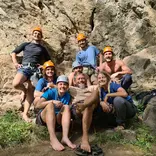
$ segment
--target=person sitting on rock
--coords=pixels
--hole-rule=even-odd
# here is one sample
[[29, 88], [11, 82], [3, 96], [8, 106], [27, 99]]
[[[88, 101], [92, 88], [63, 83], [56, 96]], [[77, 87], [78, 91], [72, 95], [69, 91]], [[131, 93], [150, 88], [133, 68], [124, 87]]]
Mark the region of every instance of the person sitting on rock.
[[[14, 88], [19, 90], [22, 91], [21, 98], [21, 103], [22, 105], [24, 101], [25, 102], [24, 107], [24, 111], [22, 114], [23, 119], [27, 122], [31, 122], [31, 120], [28, 116], [28, 112], [31, 104], [33, 101], [33, 96], [34, 88], [33, 84], [37, 82], [39, 78], [39, 73], [40, 71], [38, 67], [45, 61], [51, 60], [50, 59], [50, 57], [46, 49], [46, 48], [41, 45], [43, 35], [40, 27], [35, 27], [32, 32], [32, 41], [23, 43], [14, 50], [13, 50], [11, 54], [12, 60], [14, 64], [16, 69], [17, 69], [17, 73], [13, 81], [13, 86]], [[23, 55], [22, 64], [18, 63], [17, 58], [17, 54], [18, 54], [23, 51]], [[28, 85], [27, 88], [24, 86], [24, 82], [27, 82]], [[32, 84], [31, 82], [32, 80]], [[26, 102], [25, 100], [26, 98]]]
[[80, 50], [76, 55], [76, 61], [83, 66], [83, 73], [87, 74], [90, 78], [93, 75], [97, 66], [97, 57], [100, 56], [100, 65], [102, 62], [102, 55], [101, 55], [99, 50], [94, 46], [92, 45], [88, 45], [88, 42], [86, 36], [84, 34], [80, 33], [81, 34], [78, 34], [77, 38], [78, 44], [80, 48]]
[[[50, 143], [53, 149], [57, 151], [61, 151], [65, 149], [66, 148], [62, 145], [65, 144], [71, 148], [74, 149], [76, 146], [69, 140], [68, 136], [70, 124], [71, 117], [69, 104], [71, 100], [71, 97], [69, 93], [68, 92], [69, 83], [68, 79], [69, 78], [64, 75], [62, 75], [58, 77], [57, 80], [56, 85], [57, 83], [57, 88], [48, 89], [48, 90], [43, 93], [40, 99], [35, 106], [36, 109], [40, 109], [36, 119], [36, 123], [40, 125], [46, 125], [48, 129], [50, 137]], [[63, 134], [61, 142], [61, 144], [58, 140], [55, 133], [55, 128], [56, 124], [62, 125]]]
[[125, 128], [125, 121], [130, 118], [134, 117], [136, 113], [136, 108], [134, 104], [133, 103], [132, 99], [127, 93], [121, 86], [121, 85], [111, 81], [110, 75], [104, 72], [100, 72], [98, 75], [98, 81], [100, 88], [100, 106], [103, 112], [108, 113], [113, 113], [115, 116], [116, 122], [118, 126], [114, 129], [119, 130], [121, 130]]
[[124, 62], [121, 60], [119, 60], [113, 59], [114, 54], [112, 48], [110, 46], [106, 46], [103, 51], [103, 54], [105, 62], [100, 65], [100, 67], [98, 69], [101, 71], [105, 71], [111, 75], [111, 78], [112, 80], [117, 82], [121, 84], [121, 85], [126, 91], [129, 88], [132, 83], [132, 78], [131, 76], [132, 72], [130, 68], [126, 66]]
[[57, 79], [55, 67], [53, 62], [51, 61], [46, 61], [43, 65], [43, 78], [40, 78], [36, 86], [34, 94], [35, 99], [34, 100], [34, 104], [36, 104], [42, 95], [48, 88], [52, 88], [56, 87], [56, 81]]
[[98, 92], [96, 91], [97, 87], [98, 86], [91, 86], [87, 87], [86, 84], [86, 79], [85, 74], [81, 73], [78, 73], [75, 78], [75, 86], [70, 86], [69, 91], [72, 97], [73, 97], [72, 104], [72, 113], [75, 118], [83, 116], [82, 117], [82, 131], [83, 133], [80, 147], [76, 151], [77, 154], [82, 152], [88, 154], [90, 154], [91, 150], [91, 146], [90, 146], [88, 133], [92, 120], [92, 115], [94, 110], [98, 103], [99, 99], [95, 98], [98, 96]]
[[[72, 65], [72, 73], [70, 73], [69, 77], [68, 75], [69, 81], [69, 86], [75, 86], [76, 85], [75, 78], [78, 73], [82, 73], [83, 71], [83, 66], [76, 61], [74, 61]], [[87, 81], [86, 80], [86, 85], [89, 86], [91, 85], [91, 83], [88, 75], [86, 74], [85, 73], [85, 77]]]

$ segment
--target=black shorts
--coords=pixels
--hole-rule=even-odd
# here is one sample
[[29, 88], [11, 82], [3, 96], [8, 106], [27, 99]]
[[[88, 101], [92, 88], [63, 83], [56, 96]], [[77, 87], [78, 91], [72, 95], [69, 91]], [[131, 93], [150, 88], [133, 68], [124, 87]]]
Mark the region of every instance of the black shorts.
[[42, 120], [41, 115], [42, 110], [40, 110], [37, 115], [36, 120], [36, 124], [44, 126], [46, 126], [46, 123]]
[[[43, 110], [40, 110], [37, 115], [36, 120], [36, 124], [43, 126], [47, 126], [47, 124], [42, 120], [41, 113]], [[55, 128], [58, 132], [59, 131], [62, 129], [62, 126], [56, 122]]]
[[70, 108], [71, 112], [71, 118], [74, 119], [79, 119], [82, 118], [78, 115], [77, 115], [76, 111], [77, 103], [82, 103], [83, 105], [84, 101], [85, 100], [80, 100], [79, 102], [75, 103], [72, 104]]

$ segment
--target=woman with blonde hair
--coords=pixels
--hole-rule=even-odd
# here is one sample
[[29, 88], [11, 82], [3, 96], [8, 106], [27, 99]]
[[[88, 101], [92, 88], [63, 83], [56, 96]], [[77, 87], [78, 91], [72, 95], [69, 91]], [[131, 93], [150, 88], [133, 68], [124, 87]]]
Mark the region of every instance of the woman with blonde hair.
[[100, 86], [100, 105], [102, 109], [103, 112], [108, 113], [114, 114], [116, 120], [117, 126], [115, 129], [116, 130], [121, 130], [125, 128], [125, 124], [126, 120], [135, 116], [136, 112], [136, 108], [131, 97], [131, 96], [128, 95], [124, 88], [121, 87], [121, 85], [114, 82], [110, 81], [111, 78], [110, 78], [109, 74], [108, 74], [104, 72], [100, 72], [98, 75], [98, 82]]

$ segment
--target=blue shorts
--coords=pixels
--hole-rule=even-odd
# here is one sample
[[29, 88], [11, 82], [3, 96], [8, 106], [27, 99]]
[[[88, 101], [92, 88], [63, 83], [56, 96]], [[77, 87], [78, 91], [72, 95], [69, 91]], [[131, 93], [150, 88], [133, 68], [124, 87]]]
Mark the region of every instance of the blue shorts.
[[17, 72], [22, 74], [28, 78], [26, 79], [30, 79], [33, 83], [34, 86], [36, 86], [38, 81], [41, 77], [41, 73], [37, 67], [32, 67], [24, 66], [20, 68], [20, 70], [19, 68]]
[[20, 70], [19, 68], [17, 72], [21, 73], [29, 79], [30, 79], [31, 76], [35, 73], [37, 69], [35, 68], [33, 69], [29, 67], [21, 67]]

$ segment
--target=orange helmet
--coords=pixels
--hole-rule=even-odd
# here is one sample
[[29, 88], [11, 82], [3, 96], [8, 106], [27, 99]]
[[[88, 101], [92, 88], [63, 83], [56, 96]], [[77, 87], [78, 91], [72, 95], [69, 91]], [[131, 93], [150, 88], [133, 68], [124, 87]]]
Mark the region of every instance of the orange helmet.
[[55, 67], [53, 62], [50, 60], [48, 61], [46, 61], [43, 65], [43, 69], [46, 69], [48, 67]]
[[39, 27], [35, 27], [32, 32], [37, 31], [39, 31], [42, 35], [42, 29]]
[[113, 52], [113, 51], [111, 47], [110, 46], [106, 46], [103, 50], [103, 53], [110, 52], [114, 53]]
[[87, 38], [86, 37], [84, 34], [81, 33], [77, 35], [77, 41], [79, 41]]

